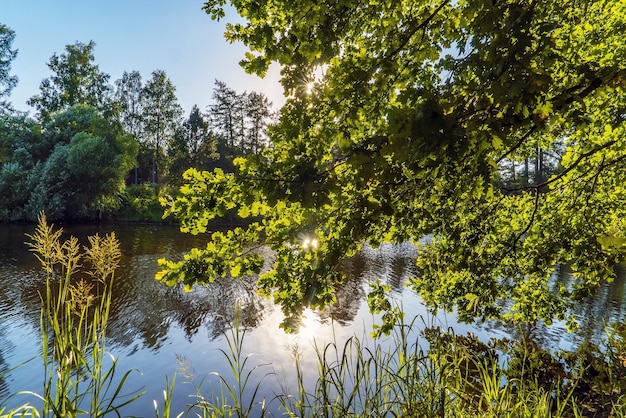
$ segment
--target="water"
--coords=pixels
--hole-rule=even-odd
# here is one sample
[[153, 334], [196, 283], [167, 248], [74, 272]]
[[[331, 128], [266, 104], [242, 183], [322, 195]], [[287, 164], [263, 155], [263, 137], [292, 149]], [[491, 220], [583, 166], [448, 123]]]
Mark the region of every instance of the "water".
[[[245, 343], [246, 354], [252, 354], [251, 364], [267, 364], [255, 371], [251, 385], [262, 379], [260, 397], [267, 398], [273, 417], [282, 414], [275, 397], [284, 387], [295, 388], [296, 377], [293, 354], [299, 352], [307, 383], [313, 384], [317, 376], [315, 344], [321, 345], [334, 340], [341, 344], [353, 334], [363, 338], [371, 332], [374, 318], [369, 314], [365, 300], [369, 281], [379, 278], [393, 287], [393, 293], [402, 303], [408, 318], [421, 314], [430, 325], [454, 328], [457, 333], [472, 332], [485, 341], [492, 337], [509, 336], [517, 332], [495, 323], [459, 325], [452, 315], [429, 316], [417, 295], [403, 287], [404, 280], [416, 273], [414, 265], [415, 249], [412, 245], [384, 246], [379, 249], [366, 248], [344, 265], [348, 278], [339, 293], [337, 303], [325, 312], [305, 312], [303, 326], [298, 334], [287, 334], [278, 327], [284, 318], [278, 307], [255, 294], [252, 278], [240, 280], [220, 280], [187, 293], [178, 287], [169, 288], [153, 279], [158, 269], [156, 261], [160, 257], [176, 258], [193, 246], [204, 246], [208, 237], [180, 234], [175, 226], [136, 225], [66, 226], [65, 233], [77, 236], [84, 244], [88, 235], [115, 231], [121, 243], [122, 257], [115, 284], [108, 331], [107, 350], [118, 359], [118, 371], [133, 370], [125, 386], [126, 391], [147, 391], [144, 396], [124, 409], [124, 415], [154, 416], [154, 399], [161, 405], [167, 377], [176, 376], [173, 411], [186, 411], [198, 389], [205, 395], [219, 392], [218, 379], [209, 373], [216, 372], [228, 377], [230, 372], [221, 350], [227, 350], [224, 334], [233, 320], [235, 303], [242, 307], [242, 320], [249, 329]], [[43, 375], [39, 335], [40, 295], [45, 285], [39, 263], [23, 243], [35, 227], [0, 224], [0, 377], [0, 399], [23, 389], [41, 393]], [[579, 334], [567, 334], [561, 324], [535, 334], [547, 344], [569, 348], [585, 338], [600, 338], [602, 318], [621, 319], [625, 317], [624, 295], [625, 274], [620, 274], [615, 282], [602, 288], [599, 294], [579, 308], [577, 315], [582, 325]], [[28, 401], [38, 404], [32, 396], [21, 395], [10, 399], [7, 406], [15, 406]]]

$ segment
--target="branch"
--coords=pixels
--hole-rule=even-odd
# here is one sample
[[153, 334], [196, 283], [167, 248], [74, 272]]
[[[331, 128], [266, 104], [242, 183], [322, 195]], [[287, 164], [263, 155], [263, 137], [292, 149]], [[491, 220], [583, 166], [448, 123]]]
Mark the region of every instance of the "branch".
[[539, 195], [540, 197], [539, 189], [535, 189], [535, 202], [532, 214], [530, 220], [523, 230], [514, 238], [512, 245], [507, 251], [501, 258], [502, 260], [509, 256], [512, 252], [516, 252], [517, 244], [522, 237], [528, 232], [533, 224], [538, 210], [539, 202]]
[[511, 153], [517, 150], [538, 128], [539, 127], [535, 124], [530, 128], [528, 132], [523, 135], [517, 143], [516, 143], [510, 148], [500, 157], [496, 160], [496, 164], [498, 164], [504, 159]]
[[532, 186], [528, 186], [517, 188], [512, 189], [504, 188], [501, 190], [511, 193], [522, 191], [538, 190], [542, 189], [551, 184], [557, 181], [562, 179], [565, 175], [577, 167], [581, 162], [583, 160], [617, 143], [617, 139], [606, 143], [594, 149], [582, 154], [568, 167], [556, 176], [541, 183], [537, 185]]
[[445, 0], [423, 21], [418, 25], [413, 28], [407, 33], [405, 35], [399, 46], [394, 50], [383, 58], [385, 60], [389, 59], [399, 53], [407, 44], [412, 37], [421, 29], [425, 29], [426, 27], [443, 8], [445, 6], [449, 3], [449, 0]]

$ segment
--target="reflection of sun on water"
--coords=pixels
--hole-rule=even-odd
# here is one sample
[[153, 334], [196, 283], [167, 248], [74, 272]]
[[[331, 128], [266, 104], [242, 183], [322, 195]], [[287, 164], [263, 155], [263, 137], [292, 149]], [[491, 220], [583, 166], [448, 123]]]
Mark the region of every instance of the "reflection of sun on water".
[[322, 324], [317, 314], [309, 308], [306, 308], [302, 314], [301, 326], [298, 331], [299, 339], [304, 340], [313, 340], [318, 332], [322, 326]]

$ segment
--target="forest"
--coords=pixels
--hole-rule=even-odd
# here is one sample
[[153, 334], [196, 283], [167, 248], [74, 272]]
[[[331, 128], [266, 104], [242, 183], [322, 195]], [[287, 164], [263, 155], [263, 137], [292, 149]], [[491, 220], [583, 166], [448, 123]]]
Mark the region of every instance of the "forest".
[[12, 109], [8, 96], [20, 75], [10, 75], [10, 64], [17, 51], [10, 49], [15, 33], [7, 26], [0, 26], [2, 66], [0, 81], [2, 102], [0, 114], [0, 221], [35, 220], [43, 210], [51, 220], [76, 220], [117, 219], [160, 221], [162, 211], [157, 198], [165, 193], [175, 191], [182, 181], [182, 173], [191, 167], [207, 171], [217, 167], [231, 173], [233, 158], [257, 153], [268, 144], [266, 129], [274, 118], [271, 104], [263, 94], [255, 92], [239, 93], [216, 79], [211, 103], [202, 111], [196, 104], [185, 117], [176, 96], [176, 88], [163, 70], [154, 70], [146, 81], [138, 71], [125, 72], [121, 78], [112, 82], [96, 63], [95, 42], [68, 44], [62, 53], [53, 55], [47, 63], [52, 75], [40, 82], [40, 93], [29, 99], [28, 104], [37, 111], [34, 117]]
[[[405, 282], [432, 312], [451, 312], [462, 322], [500, 321], [513, 327], [549, 326], [558, 321], [572, 331], [579, 326], [573, 308], [615, 279], [626, 253], [626, 2], [619, 0], [394, 1], [340, 2], [240, 1], [208, 0], [202, 8], [213, 20], [230, 19], [225, 37], [249, 48], [241, 64], [246, 71], [263, 76], [271, 63], [279, 64], [286, 102], [275, 116], [265, 96], [253, 92], [240, 94], [218, 81], [206, 113], [195, 107], [185, 119], [165, 73], [156, 69], [145, 83], [137, 72], [127, 73], [112, 85], [94, 62], [94, 43], [68, 45], [63, 53], [49, 59], [52, 73], [29, 103], [38, 111], [35, 119], [15, 113], [5, 100], [0, 144], [0, 219], [34, 219], [44, 210], [49, 219], [98, 218], [115, 213], [129, 201], [131, 188], [143, 185], [173, 187], [158, 195], [167, 215], [179, 220], [181, 232], [212, 235], [205, 247], [192, 249], [181, 259], [160, 259], [156, 280], [188, 290], [219, 280], [258, 274], [258, 291], [282, 308], [284, 330], [293, 331], [305, 309], [324, 309], [332, 304], [345, 277], [341, 263], [366, 247], [407, 243], [416, 245], [418, 273]], [[370, 284], [369, 309], [383, 319], [371, 333], [376, 339], [396, 334], [395, 370], [384, 369], [391, 361], [379, 350], [355, 366], [354, 386], [365, 385], [365, 395], [354, 416], [451, 416], [625, 416], [626, 334], [622, 318], [608, 325], [605, 346], [583, 345], [578, 353], [553, 353], [528, 340], [484, 344], [471, 337], [425, 332], [430, 352], [405, 352], [405, 311], [389, 299], [390, 287], [381, 281]], [[321, 376], [312, 405], [298, 404], [303, 416], [345, 416], [328, 397], [339, 392], [352, 402], [354, 393], [324, 386], [346, 363], [347, 344], [342, 359], [328, 366], [331, 370]], [[16, 80], [10, 73], [12, 30], [0, 25], [0, 98], [7, 97]], [[367, 403], [383, 390], [368, 372], [376, 369], [397, 382], [399, 390], [375, 405]], [[415, 392], [405, 399], [397, 395], [427, 381], [438, 387], [426, 403]], [[215, 222], [226, 217], [237, 217], [240, 226], [215, 232]], [[560, 282], [553, 272], [566, 266], [571, 280]], [[273, 257], [263, 258], [257, 249], [269, 249]], [[98, 155], [85, 172], [85, 158]], [[508, 356], [504, 367], [498, 355]]]

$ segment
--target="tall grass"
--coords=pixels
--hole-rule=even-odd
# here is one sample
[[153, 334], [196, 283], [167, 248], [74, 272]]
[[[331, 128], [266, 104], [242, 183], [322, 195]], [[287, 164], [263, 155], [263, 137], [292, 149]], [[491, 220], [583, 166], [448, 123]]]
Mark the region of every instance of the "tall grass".
[[313, 388], [307, 387], [300, 359], [296, 357], [297, 388], [293, 394], [285, 386], [280, 397], [282, 406], [289, 417], [494, 417], [571, 417], [582, 416], [573, 394], [573, 386], [565, 393], [561, 393], [561, 386], [556, 385], [548, 391], [537, 381], [508, 381], [506, 373], [506, 364], [500, 364], [495, 353], [486, 353], [473, 345], [471, 338], [457, 337], [450, 331], [431, 329], [419, 333], [414, 320], [408, 324], [401, 322], [393, 328], [391, 336], [386, 340], [362, 340], [353, 336], [343, 344], [331, 343], [317, 348], [318, 378]]
[[282, 405], [289, 417], [358, 417], [375, 416], [434, 417], [445, 416], [446, 409], [451, 400], [451, 393], [445, 382], [445, 368], [437, 369], [438, 365], [420, 345], [418, 340], [412, 339], [414, 329], [412, 324], [402, 324], [395, 327], [390, 340], [383, 344], [380, 340], [370, 341], [363, 341], [356, 337], [349, 338], [343, 345], [333, 342], [322, 347], [316, 346], [318, 369], [318, 379], [312, 391], [306, 385], [300, 359], [296, 356], [297, 389], [295, 394], [288, 393], [287, 388], [283, 389], [285, 393], [281, 398]]
[[46, 275], [40, 320], [40, 330], [44, 370], [43, 393], [21, 392], [33, 396], [41, 402], [41, 409], [37, 410], [31, 405], [29, 413], [33, 416], [75, 417], [80, 415], [99, 418], [108, 414], [120, 415], [120, 408], [132, 402], [143, 394], [139, 393], [128, 395], [122, 393], [124, 384], [131, 371], [126, 371], [117, 377], [117, 360], [105, 350], [106, 334], [115, 271], [118, 266], [120, 257], [119, 244], [114, 234], [108, 235], [103, 238], [97, 235], [89, 237], [89, 246], [82, 248], [74, 236], [61, 241], [62, 230], [49, 225], [43, 213], [39, 218], [34, 234], [28, 236], [31, 241], [27, 243], [32, 251], [41, 263]]
[[248, 330], [241, 321], [241, 309], [236, 305], [234, 320], [230, 328], [225, 334], [227, 349], [219, 349], [228, 367], [229, 374], [225, 375], [212, 371], [207, 377], [217, 380], [218, 390], [213, 390], [207, 395], [202, 393], [202, 387], [205, 379], [196, 387], [195, 400], [191, 405], [187, 413], [199, 417], [209, 417], [220, 418], [235, 417], [239, 418], [262, 417], [266, 416], [268, 402], [266, 398], [259, 399], [259, 391], [263, 382], [271, 376], [275, 376], [274, 372], [262, 372], [270, 364], [257, 363], [253, 362], [254, 353], [245, 354], [245, 340]]

